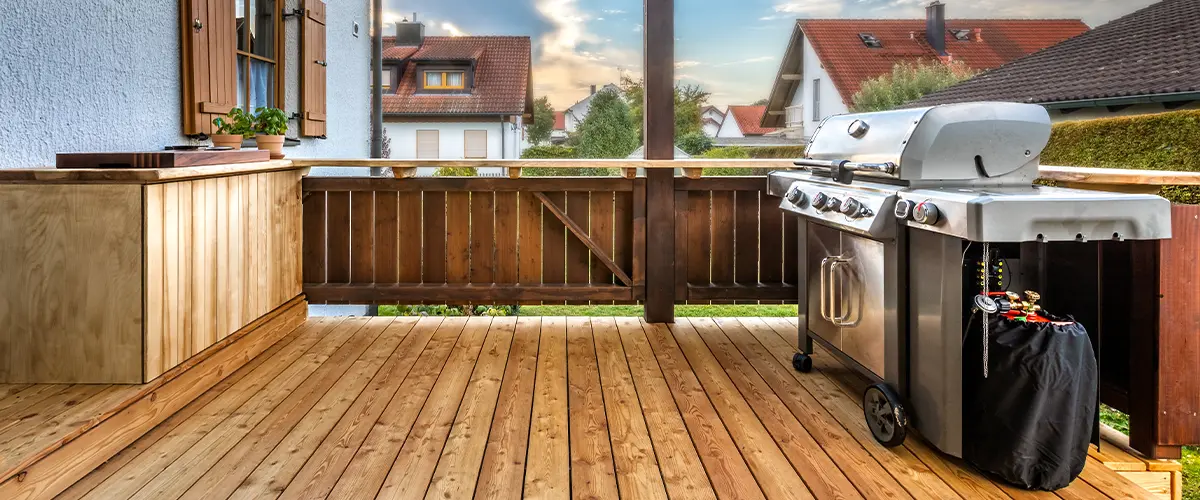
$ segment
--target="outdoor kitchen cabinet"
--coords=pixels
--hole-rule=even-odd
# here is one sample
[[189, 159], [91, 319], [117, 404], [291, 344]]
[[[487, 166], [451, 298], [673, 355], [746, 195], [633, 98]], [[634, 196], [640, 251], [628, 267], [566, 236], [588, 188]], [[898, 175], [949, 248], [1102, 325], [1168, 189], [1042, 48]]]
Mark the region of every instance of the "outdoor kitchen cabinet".
[[145, 383], [181, 364], [301, 293], [301, 171], [284, 161], [231, 166], [127, 170], [0, 170], [0, 335], [0, 383]]

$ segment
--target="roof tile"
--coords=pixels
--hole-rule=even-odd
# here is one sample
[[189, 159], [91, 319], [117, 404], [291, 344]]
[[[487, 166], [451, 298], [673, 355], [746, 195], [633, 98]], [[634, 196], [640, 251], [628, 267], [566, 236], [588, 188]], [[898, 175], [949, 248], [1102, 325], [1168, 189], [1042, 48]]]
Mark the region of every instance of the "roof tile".
[[1030, 55], [918, 100], [912, 105], [927, 105], [984, 100], [1046, 103], [1200, 91], [1200, 44], [1191, 39], [1194, 28], [1200, 21], [1200, 0], [1166, 0], [1130, 14], [1045, 50]]
[[763, 117], [766, 112], [766, 105], [750, 106], [741, 106], [731, 105], [728, 110], [735, 118], [739, 127], [744, 135], [749, 136], [760, 136], [778, 130], [774, 128], [767, 128], [760, 125]]
[[[890, 73], [897, 63], [938, 60], [938, 56], [925, 39], [925, 20], [841, 19], [803, 19], [797, 21], [839, 91], [844, 102], [850, 103], [864, 81]], [[1005, 63], [1086, 32], [1089, 27], [1080, 20], [1021, 19], [946, 19], [946, 51], [953, 58], [976, 70], [992, 69]], [[882, 42], [882, 48], [867, 48], [858, 37], [858, 33], [870, 33]], [[972, 30], [967, 42], [956, 39], [950, 30]], [[976, 40], [976, 28], [982, 41]]]
[[528, 112], [530, 99], [531, 40], [527, 36], [479, 36], [451, 37], [429, 36], [421, 47], [395, 47], [394, 37], [384, 37], [385, 50], [384, 59], [392, 62], [441, 60], [448, 61], [470, 60], [475, 62], [475, 87], [470, 94], [419, 94], [415, 64], [406, 64], [395, 93], [384, 95], [383, 103], [384, 113], [391, 115], [416, 114], [495, 114], [516, 115]]

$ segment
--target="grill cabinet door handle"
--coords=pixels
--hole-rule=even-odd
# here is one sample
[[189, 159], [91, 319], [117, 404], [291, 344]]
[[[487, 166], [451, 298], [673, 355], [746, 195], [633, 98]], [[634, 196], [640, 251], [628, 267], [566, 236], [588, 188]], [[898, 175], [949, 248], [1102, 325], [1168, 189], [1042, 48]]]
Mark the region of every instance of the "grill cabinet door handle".
[[[839, 314], [833, 318], [832, 322], [839, 327], [856, 327], [861, 319], [862, 294], [854, 285], [856, 281], [852, 269], [845, 265], [850, 264], [853, 260], [840, 257], [831, 264], [830, 273], [831, 279], [836, 286], [836, 302], [839, 306]], [[840, 309], [843, 304], [845, 309]]]
[[830, 295], [832, 291], [830, 286], [831, 276], [830, 277], [832, 264], [836, 261], [836, 257], [831, 256], [822, 260], [819, 276], [820, 280], [820, 311], [823, 318], [827, 321], [836, 324], [832, 316]]

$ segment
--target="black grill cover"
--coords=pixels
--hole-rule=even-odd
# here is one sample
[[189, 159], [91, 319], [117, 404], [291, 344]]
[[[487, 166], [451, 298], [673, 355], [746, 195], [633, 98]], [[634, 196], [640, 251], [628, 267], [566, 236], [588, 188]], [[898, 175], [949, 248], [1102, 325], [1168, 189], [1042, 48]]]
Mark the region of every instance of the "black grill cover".
[[1093, 348], [1085, 328], [1079, 324], [1028, 323], [992, 317], [989, 347], [989, 378], [982, 375], [981, 321], [977, 315], [964, 345], [964, 460], [1015, 485], [1029, 489], [1054, 490], [1067, 486], [1084, 468], [1097, 410], [1098, 371]]

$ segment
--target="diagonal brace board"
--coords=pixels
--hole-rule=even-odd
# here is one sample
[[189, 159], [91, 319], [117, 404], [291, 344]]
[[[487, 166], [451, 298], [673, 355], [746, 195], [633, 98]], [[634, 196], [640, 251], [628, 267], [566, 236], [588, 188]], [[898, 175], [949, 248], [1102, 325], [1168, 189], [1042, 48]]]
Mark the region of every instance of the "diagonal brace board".
[[586, 245], [595, 256], [627, 286], [633, 286], [632, 280], [580, 226], [567, 216], [563, 210], [541, 192], [533, 193], [551, 213], [557, 218], [578, 238]]

